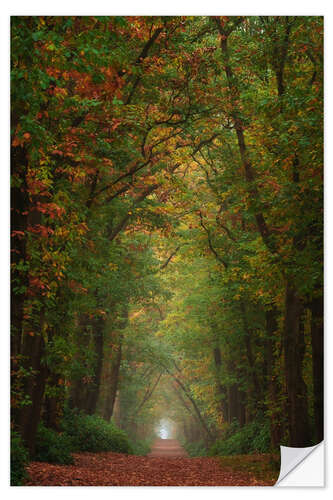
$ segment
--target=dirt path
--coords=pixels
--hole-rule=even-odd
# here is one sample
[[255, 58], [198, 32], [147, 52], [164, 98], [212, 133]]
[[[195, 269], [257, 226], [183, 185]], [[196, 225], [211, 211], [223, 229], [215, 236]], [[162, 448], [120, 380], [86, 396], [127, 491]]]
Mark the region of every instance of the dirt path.
[[147, 456], [154, 457], [174, 458], [177, 457], [187, 457], [188, 455], [184, 449], [180, 444], [178, 440], [172, 439], [156, 439], [153, 445], [152, 444], [151, 453]]
[[121, 454], [111, 452], [105, 453], [86, 453], [74, 454], [75, 464], [70, 466], [53, 465], [47, 463], [33, 462], [27, 467], [31, 478], [25, 485], [36, 486], [186, 486], [235, 486], [268, 485], [268, 483], [258, 481], [246, 473], [240, 472], [235, 472], [228, 468], [222, 468], [219, 459], [206, 457], [194, 458], [188, 458], [184, 449], [174, 440], [157, 440], [152, 448], [152, 452], [147, 457]]

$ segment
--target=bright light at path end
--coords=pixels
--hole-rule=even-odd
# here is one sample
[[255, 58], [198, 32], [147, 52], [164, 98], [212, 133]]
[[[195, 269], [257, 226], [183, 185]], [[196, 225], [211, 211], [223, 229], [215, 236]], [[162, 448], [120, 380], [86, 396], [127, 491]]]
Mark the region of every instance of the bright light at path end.
[[159, 434], [160, 438], [164, 439], [168, 439], [169, 434], [168, 429], [164, 428], [166, 427], [161, 427], [159, 431]]
[[173, 439], [175, 424], [173, 421], [166, 417], [164, 417], [159, 421], [155, 428], [155, 432], [158, 437], [162, 439]]

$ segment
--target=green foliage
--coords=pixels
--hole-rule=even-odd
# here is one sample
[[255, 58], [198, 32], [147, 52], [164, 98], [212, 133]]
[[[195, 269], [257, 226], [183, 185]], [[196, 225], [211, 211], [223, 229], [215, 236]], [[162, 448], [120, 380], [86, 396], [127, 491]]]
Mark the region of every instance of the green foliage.
[[75, 463], [71, 454], [72, 448], [72, 440], [68, 434], [64, 432], [63, 433], [59, 433], [52, 429], [46, 427], [42, 424], [40, 424], [37, 431], [36, 450], [35, 461], [62, 464], [66, 465]]
[[197, 457], [206, 456], [207, 454], [207, 450], [205, 445], [202, 440], [197, 442], [187, 442], [183, 444], [184, 447], [190, 457]]
[[24, 446], [21, 438], [17, 432], [13, 431], [11, 433], [10, 456], [10, 482], [11, 486], [21, 486], [28, 477], [28, 475], [25, 467], [28, 463], [29, 457], [28, 452]]
[[146, 440], [138, 440], [132, 441], [131, 439], [130, 443], [131, 449], [132, 449], [131, 454], [145, 456], [150, 452], [150, 442]]
[[96, 415], [86, 415], [82, 413], [67, 412], [63, 422], [63, 428], [67, 434], [71, 437], [73, 451], [80, 452], [93, 452], [112, 451], [120, 453], [132, 453], [133, 451], [127, 436], [125, 432], [118, 428], [111, 422], [107, 422], [102, 418]]
[[227, 455], [235, 455], [257, 453], [266, 453], [270, 451], [270, 435], [269, 422], [253, 421], [232, 433], [226, 432], [225, 439], [221, 439], [215, 442], [213, 446], [209, 450], [209, 455], [212, 456], [218, 455], [222, 456]]

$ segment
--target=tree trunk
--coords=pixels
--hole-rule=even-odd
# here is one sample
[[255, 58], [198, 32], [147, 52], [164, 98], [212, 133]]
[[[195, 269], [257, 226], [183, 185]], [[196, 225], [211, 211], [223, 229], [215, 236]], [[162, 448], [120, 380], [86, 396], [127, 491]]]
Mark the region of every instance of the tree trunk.
[[[23, 385], [23, 394], [30, 399], [31, 404], [24, 406], [17, 411], [17, 422], [22, 436], [32, 457], [35, 451], [35, 444], [37, 429], [40, 420], [44, 394], [48, 372], [47, 367], [43, 358], [45, 354], [45, 342], [43, 337], [45, 330], [45, 308], [40, 288], [30, 284], [29, 291], [38, 301], [38, 309], [31, 314], [35, 317], [29, 319], [31, 323], [23, 326], [23, 321], [21, 324], [22, 331], [21, 336], [22, 338], [20, 352], [22, 356], [23, 366], [27, 372], [32, 371], [27, 376], [25, 383]], [[46, 200], [41, 195], [31, 196], [30, 210], [27, 216], [27, 226], [36, 227], [42, 223], [42, 215], [38, 208], [38, 203]], [[31, 244], [39, 249], [40, 241], [36, 238]], [[26, 273], [26, 279], [28, 284], [29, 278], [28, 273]], [[29, 249], [25, 248], [26, 255], [29, 253]]]
[[96, 359], [94, 365], [94, 372], [92, 382], [88, 388], [88, 393], [85, 408], [87, 413], [91, 415], [95, 413], [100, 389], [101, 378], [103, 359], [104, 335], [105, 321], [101, 316], [93, 321], [92, 325]]
[[[71, 380], [71, 386], [68, 404], [71, 409], [75, 408], [81, 410], [85, 410], [86, 406], [86, 402], [88, 397], [88, 391], [87, 384], [84, 380], [82, 376], [77, 376]], [[80, 314], [78, 322], [76, 336], [76, 343], [80, 350], [76, 355], [76, 362], [79, 364], [84, 363], [84, 355], [85, 351], [89, 348], [90, 339], [91, 335], [88, 327], [90, 322], [88, 315], [84, 314]]]
[[250, 328], [248, 323], [245, 304], [243, 300], [240, 301], [240, 306], [243, 322], [245, 333], [245, 341], [246, 353], [248, 361], [249, 369], [251, 376], [253, 384], [254, 392], [254, 397], [257, 402], [259, 410], [263, 405], [263, 397], [262, 390], [257, 374], [255, 365], [255, 361], [252, 349], [252, 345], [251, 338], [254, 337], [254, 333]]
[[47, 368], [42, 361], [42, 357], [44, 353], [44, 341], [41, 334], [31, 336], [25, 333], [25, 339], [22, 352], [26, 360], [25, 364], [27, 369], [32, 368], [33, 374], [29, 376], [24, 387], [24, 392], [31, 400], [31, 404], [22, 408], [19, 413], [18, 422], [18, 427], [32, 458], [34, 456], [35, 448], [35, 442], [38, 424], [39, 424], [46, 381], [47, 375]]
[[[27, 217], [29, 202], [26, 186], [27, 157], [25, 148], [20, 146], [11, 148], [11, 173], [13, 177], [12, 181], [14, 185], [11, 188], [11, 262], [11, 271], [10, 318], [11, 322], [10, 329], [11, 382], [12, 395], [11, 416], [14, 423], [19, 417], [19, 410], [16, 404], [19, 404], [18, 397], [14, 392], [19, 385], [19, 381], [16, 377], [17, 371], [19, 367], [19, 362], [17, 358], [21, 350], [25, 294], [28, 283], [28, 272], [23, 270], [18, 270], [16, 266], [19, 264], [26, 264], [26, 237], [25, 232], [27, 228]], [[16, 185], [20, 181], [22, 185]]]
[[323, 401], [324, 381], [324, 362], [323, 351], [324, 347], [323, 324], [323, 296], [321, 296], [312, 300], [311, 307], [312, 316], [311, 321], [311, 333], [312, 355], [313, 380], [314, 390], [314, 408], [315, 428], [316, 442], [318, 443], [323, 440], [324, 428]]
[[222, 360], [220, 347], [216, 346], [213, 351], [215, 367], [216, 367], [216, 384], [218, 400], [218, 405], [219, 409], [224, 421], [228, 421], [228, 407], [226, 401], [226, 389], [221, 382], [221, 374]]
[[26, 264], [26, 231], [28, 224], [27, 218], [30, 204], [27, 192], [26, 179], [28, 165], [27, 152], [25, 146], [11, 147], [11, 168], [12, 184], [11, 191], [11, 212], [10, 216], [11, 232], [11, 356], [16, 356], [20, 351], [23, 315], [23, 309], [25, 293], [25, 288], [28, 284], [27, 271], [19, 270], [16, 267], [18, 263]]
[[[128, 307], [124, 306], [122, 317], [117, 325], [117, 330], [111, 334], [118, 337], [118, 347], [117, 351], [113, 353], [111, 364], [111, 368], [108, 385], [106, 393], [106, 397], [103, 410], [103, 416], [108, 422], [113, 415], [116, 398], [118, 390], [119, 382], [119, 376], [122, 357], [123, 331], [126, 327], [128, 323]], [[114, 343], [115, 339], [111, 342]]]
[[270, 411], [270, 425], [271, 445], [274, 450], [280, 445], [282, 437], [282, 414], [279, 402], [279, 396], [281, 392], [281, 387], [279, 381], [278, 376], [275, 372], [276, 358], [275, 351], [275, 347], [278, 329], [277, 322], [277, 318], [278, 312], [274, 306], [266, 312], [266, 332], [267, 336], [266, 345], [267, 371], [268, 407]]
[[60, 432], [60, 422], [63, 412], [64, 405], [66, 396], [65, 386], [64, 386], [60, 375], [56, 373], [49, 373], [48, 375], [47, 383], [48, 387], [50, 387], [58, 391], [56, 396], [46, 396], [44, 402], [42, 416], [44, 422], [46, 426]]
[[122, 334], [119, 339], [118, 349], [113, 360], [110, 374], [109, 379], [107, 394], [104, 408], [103, 417], [108, 421], [110, 420], [113, 414], [114, 406], [116, 398], [117, 391], [118, 389], [119, 375], [122, 356]]
[[283, 343], [285, 358], [285, 372], [288, 400], [289, 447], [305, 447], [311, 445], [311, 439], [308, 415], [307, 390], [305, 383], [303, 379], [302, 370], [305, 347], [304, 342], [304, 333], [302, 325], [302, 306], [301, 301], [294, 288], [288, 281], [286, 289], [285, 314], [285, 322], [283, 336]]
[[46, 427], [51, 428], [57, 431], [59, 431], [59, 422], [58, 418], [59, 412], [59, 408], [58, 399], [55, 397], [46, 397], [45, 400], [44, 405], [44, 409], [42, 418], [45, 423]]

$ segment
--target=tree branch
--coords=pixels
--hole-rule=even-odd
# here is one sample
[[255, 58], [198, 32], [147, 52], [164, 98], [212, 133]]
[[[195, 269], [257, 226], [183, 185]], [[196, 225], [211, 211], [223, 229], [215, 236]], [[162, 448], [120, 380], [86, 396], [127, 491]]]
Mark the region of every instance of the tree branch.
[[205, 145], [207, 145], [211, 143], [211, 142], [220, 134], [216, 133], [208, 139], [204, 140], [203, 140], [196, 146], [192, 154], [194, 155]]
[[165, 269], [172, 259], [177, 253], [178, 251], [181, 247], [181, 245], [179, 245], [170, 255], [167, 259], [159, 268], [155, 273], [156, 273], [164, 269]]
[[[148, 55], [149, 50], [156, 40], [161, 32], [163, 31], [163, 28], [157, 28], [154, 32], [150, 39], [146, 43], [137, 59], [136, 58], [135, 64], [141, 64], [141, 63]], [[126, 100], [125, 99], [125, 104], [130, 104], [131, 100], [138, 85], [141, 79], [141, 75], [138, 75], [134, 81], [132, 88]]]
[[228, 267], [228, 265], [226, 261], [221, 257], [220, 256], [214, 248], [211, 241], [210, 233], [207, 227], [204, 225], [201, 211], [199, 211], [200, 220], [200, 224], [205, 231], [207, 235], [209, 247], [211, 251], [215, 256], [217, 260], [221, 263], [222, 263], [226, 270]]
[[131, 211], [150, 194], [161, 185], [159, 184], [153, 184], [137, 197], [131, 208], [128, 212], [123, 218], [117, 225], [112, 232], [109, 237], [110, 241], [114, 241], [113, 240], [118, 234], [118, 233], [126, 227], [128, 222], [132, 215]]
[[137, 415], [141, 410], [145, 403], [149, 400], [156, 388], [161, 378], [162, 374], [163, 373], [160, 373], [152, 387], [147, 389], [142, 401], [141, 402], [138, 407], [135, 411], [134, 414]]

